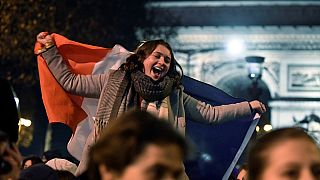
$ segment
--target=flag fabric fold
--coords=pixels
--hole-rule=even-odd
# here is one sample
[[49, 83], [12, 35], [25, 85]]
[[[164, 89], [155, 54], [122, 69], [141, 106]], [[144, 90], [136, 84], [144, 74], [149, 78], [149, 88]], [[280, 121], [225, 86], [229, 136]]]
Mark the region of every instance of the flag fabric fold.
[[[193, 120], [187, 118], [187, 137], [195, 143], [197, 154], [196, 159], [186, 164], [186, 170], [190, 179], [227, 179], [244, 149], [253, 132], [258, 121], [252, 121], [253, 117], [249, 117], [245, 119], [238, 119], [234, 121], [218, 125], [206, 125], [197, 123]], [[79, 160], [81, 156], [83, 147], [93, 126], [93, 122], [92, 117], [95, 117], [98, 99], [87, 98], [69, 94], [60, 86], [51, 73], [41, 55], [38, 55], [38, 66], [42, 96], [43, 101], [47, 114], [50, 123], [59, 122], [67, 125], [73, 130], [73, 135], [68, 144], [68, 151]], [[58, 34], [52, 34], [58, 49], [66, 61], [72, 72], [79, 74], [97, 74], [104, 73], [110, 69], [117, 69], [130, 52], [119, 45], [109, 48], [94, 46], [72, 41]], [[241, 99], [237, 99], [210, 85], [185, 76], [183, 79], [183, 83], [186, 93], [198, 99], [214, 105], [227, 104], [242, 101]], [[41, 46], [36, 42], [35, 49], [35, 54]]]
[[[244, 150], [253, 133], [258, 122], [258, 119], [253, 120], [254, 116], [253, 114], [252, 117], [248, 117], [216, 125], [209, 125], [198, 123], [187, 117], [187, 123], [186, 131], [187, 137], [195, 146], [195, 158], [186, 162], [186, 170], [190, 179], [199, 179], [203, 180], [220, 179], [227, 180], [232, 172], [236, 164]], [[183, 83], [186, 93], [197, 99], [213, 105], [220, 105], [240, 102], [245, 100], [239, 98], [235, 98], [227, 94], [221, 90], [213, 86], [185, 76], [183, 79]]]

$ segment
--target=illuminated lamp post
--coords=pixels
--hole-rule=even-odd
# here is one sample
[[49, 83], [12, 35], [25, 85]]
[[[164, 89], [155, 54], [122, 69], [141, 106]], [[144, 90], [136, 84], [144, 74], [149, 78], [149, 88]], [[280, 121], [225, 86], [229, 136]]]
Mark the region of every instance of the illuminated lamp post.
[[247, 63], [248, 77], [251, 79], [252, 83], [250, 88], [249, 89], [250, 93], [252, 93], [254, 99], [259, 99], [259, 98], [262, 93], [262, 89], [258, 87], [258, 81], [261, 79], [263, 70], [264, 57], [258, 56], [246, 56], [245, 59]]

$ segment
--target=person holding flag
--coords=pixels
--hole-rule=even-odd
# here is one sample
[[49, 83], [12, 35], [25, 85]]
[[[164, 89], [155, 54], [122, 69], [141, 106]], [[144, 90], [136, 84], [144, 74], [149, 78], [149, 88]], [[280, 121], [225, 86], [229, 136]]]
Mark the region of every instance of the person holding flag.
[[[97, 139], [102, 131], [112, 119], [114, 119], [119, 115], [131, 109], [141, 109], [150, 112], [159, 118], [166, 119], [178, 130], [185, 135], [186, 118], [194, 120], [202, 123], [217, 124], [252, 115], [254, 112], [260, 115], [266, 111], [265, 105], [257, 100], [248, 102], [246, 101], [226, 105], [214, 106], [198, 100], [185, 93], [181, 81], [183, 74], [182, 69], [174, 57], [172, 48], [168, 43], [163, 40], [153, 40], [144, 42], [138, 46], [134, 52], [121, 52], [121, 58], [125, 60], [118, 69], [111, 69], [102, 74], [88, 75], [78, 74], [70, 70], [64, 58], [59, 51], [52, 36], [46, 32], [42, 32], [37, 35], [37, 43], [41, 45], [37, 52], [45, 61], [50, 71], [65, 91], [80, 96], [94, 98], [99, 98], [99, 101], [92, 130], [87, 140], [85, 148], [89, 148]], [[81, 173], [85, 168], [85, 159], [87, 155], [87, 150], [84, 150], [79, 167]]]

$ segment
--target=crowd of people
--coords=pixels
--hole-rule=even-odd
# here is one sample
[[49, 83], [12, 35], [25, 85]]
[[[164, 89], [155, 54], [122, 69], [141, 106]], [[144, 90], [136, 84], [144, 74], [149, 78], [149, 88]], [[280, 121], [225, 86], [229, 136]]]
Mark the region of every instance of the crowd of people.
[[[7, 135], [0, 131], [1, 168], [0, 173], [0, 179], [21, 179], [25, 180], [32, 179], [107, 179], [184, 179], [188, 178], [184, 171], [183, 161], [190, 153], [189, 145], [184, 137], [167, 122], [145, 111], [133, 110], [125, 113], [110, 124], [102, 133], [99, 139], [92, 147], [89, 152], [88, 159], [88, 168], [80, 175], [76, 177], [75, 173], [77, 166], [65, 159], [54, 158], [46, 162], [42, 161], [39, 157], [33, 156], [22, 158], [16, 145], [10, 145]], [[274, 130], [257, 139], [250, 149], [247, 158], [247, 164], [238, 175], [237, 179], [243, 180], [288, 179], [315, 180], [320, 178], [320, 151], [318, 146], [314, 139], [303, 129], [298, 127], [287, 127]]]
[[[132, 52], [124, 54], [126, 61], [116, 70], [111, 70], [104, 74], [92, 75], [75, 74], [68, 67], [56, 46], [54, 40], [48, 32], [42, 32], [37, 35], [37, 41], [41, 46], [39, 53], [45, 60], [51, 72], [63, 88], [70, 93], [87, 97], [99, 98], [99, 102], [93, 129], [90, 136], [93, 140], [88, 140], [79, 165], [65, 159], [55, 158], [44, 161], [37, 156], [22, 157], [18, 149], [4, 131], [0, 133], [1, 166], [0, 179], [101, 179], [105, 180], [122, 179], [188, 179], [183, 163], [190, 153], [189, 142], [184, 138], [186, 117], [191, 117], [199, 122], [210, 124], [218, 124], [223, 123], [255, 114], [262, 115], [266, 110], [265, 105], [258, 100], [215, 106], [200, 101], [185, 93], [181, 81], [183, 74], [181, 67], [174, 57], [172, 49], [168, 43], [162, 40], [153, 40], [142, 43]], [[238, 179], [246, 180], [275, 179], [320, 179], [320, 151], [315, 141], [302, 129], [294, 127], [289, 127], [271, 131], [257, 140], [248, 153], [247, 164], [239, 174]]]

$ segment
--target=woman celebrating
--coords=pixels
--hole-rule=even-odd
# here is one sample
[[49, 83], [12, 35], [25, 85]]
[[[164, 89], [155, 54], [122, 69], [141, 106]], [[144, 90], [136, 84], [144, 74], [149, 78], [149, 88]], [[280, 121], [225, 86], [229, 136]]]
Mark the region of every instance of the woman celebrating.
[[126, 62], [122, 64], [118, 70], [111, 70], [104, 74], [98, 75], [82, 75], [72, 73], [64, 62], [63, 58], [59, 53], [51, 36], [47, 32], [38, 33], [37, 40], [44, 47], [41, 52], [51, 72], [64, 89], [70, 93], [86, 97], [99, 98], [98, 107], [94, 124], [94, 140], [98, 137], [103, 128], [107, 126], [108, 121], [115, 118], [120, 114], [133, 108], [145, 110], [152, 113], [158, 117], [163, 119], [167, 119], [171, 124], [183, 134], [185, 130], [185, 117], [187, 116], [200, 122], [214, 124], [232, 120], [238, 118], [249, 116], [254, 112], [261, 114], [266, 111], [265, 107], [260, 101], [242, 102], [233, 104], [217, 106], [213, 106], [197, 100], [183, 92], [183, 87], [181, 83], [182, 74], [177, 69], [177, 67], [181, 68], [175, 59], [171, 48], [169, 44], [162, 40], [156, 40], [148, 41], [138, 46], [134, 53], [127, 53]]

